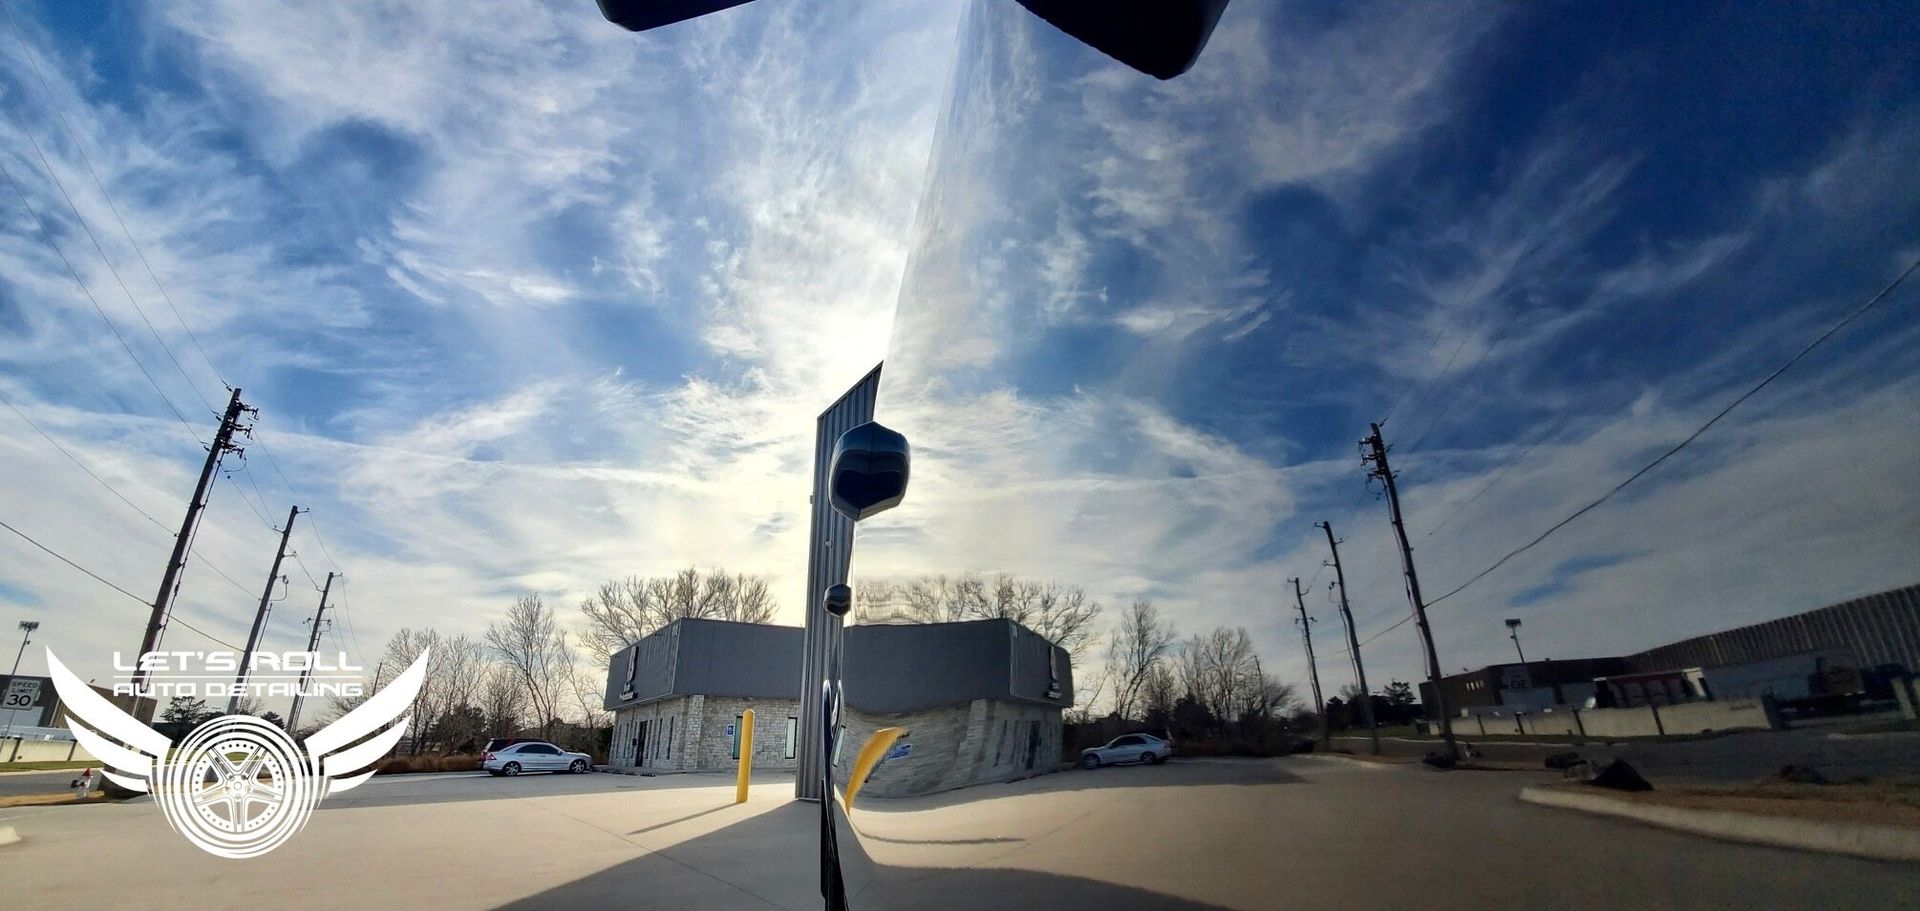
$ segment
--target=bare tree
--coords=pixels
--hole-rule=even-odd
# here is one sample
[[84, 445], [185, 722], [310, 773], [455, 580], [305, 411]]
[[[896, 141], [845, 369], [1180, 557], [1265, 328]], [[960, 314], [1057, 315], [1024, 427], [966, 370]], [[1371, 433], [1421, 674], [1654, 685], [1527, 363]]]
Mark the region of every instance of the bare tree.
[[518, 733], [523, 723], [526, 703], [524, 690], [514, 670], [501, 663], [490, 662], [482, 679], [479, 700], [487, 735], [491, 737], [509, 737]]
[[527, 594], [517, 599], [502, 622], [490, 625], [486, 635], [487, 643], [513, 673], [526, 697], [527, 705], [544, 739], [549, 739], [560, 720], [560, 709], [571, 685], [575, 657], [566, 631], [560, 627], [552, 610], [546, 607], [538, 594]]
[[1133, 718], [1135, 710], [1141, 708], [1142, 696], [1151, 675], [1167, 660], [1175, 638], [1175, 632], [1170, 622], [1161, 621], [1156, 607], [1150, 600], [1136, 599], [1122, 617], [1120, 625], [1111, 638], [1107, 652], [1107, 666], [1114, 688], [1114, 712], [1122, 718]]
[[602, 667], [616, 652], [677, 619], [701, 618], [760, 623], [771, 621], [777, 606], [765, 578], [744, 573], [706, 572], [691, 567], [669, 576], [628, 578], [604, 583], [579, 606], [587, 623], [581, 639], [589, 658]]
[[1226, 724], [1238, 720], [1263, 700], [1265, 678], [1246, 629], [1221, 627], [1204, 634], [1196, 634], [1181, 645], [1176, 665], [1180, 686], [1219, 723]]
[[1002, 618], [1017, 621], [1070, 653], [1076, 666], [1080, 665], [1094, 633], [1091, 625], [1101, 612], [1101, 604], [1088, 598], [1082, 587], [1053, 582], [1039, 583], [1001, 574], [987, 580], [971, 573], [957, 577], [929, 576], [902, 581], [864, 582], [861, 587], [877, 591], [863, 599], [856, 592], [856, 623], [931, 623], [975, 619]]

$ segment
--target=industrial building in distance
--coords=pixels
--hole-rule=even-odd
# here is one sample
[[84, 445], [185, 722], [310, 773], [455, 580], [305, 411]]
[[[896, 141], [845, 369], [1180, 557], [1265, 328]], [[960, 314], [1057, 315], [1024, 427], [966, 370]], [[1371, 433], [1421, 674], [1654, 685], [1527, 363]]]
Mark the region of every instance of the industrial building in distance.
[[[1780, 725], [1779, 706], [1814, 708], [1859, 698], [1914, 700], [1904, 681], [1920, 663], [1920, 584], [1870, 595], [1775, 620], [1685, 639], [1625, 656], [1499, 664], [1441, 678], [1442, 693], [1461, 733], [1499, 733], [1602, 735], [1592, 729], [1596, 722], [1610, 734], [1632, 736]], [[1433, 683], [1420, 684], [1422, 704], [1435, 705]]]
[[[1055, 771], [1060, 765], [1062, 711], [1074, 700], [1068, 653], [1027, 628], [1010, 620], [992, 619], [952, 623], [849, 626], [843, 637], [843, 735], [831, 760], [842, 783], [856, 748], [881, 726], [907, 730], [862, 793], [881, 797], [919, 794]], [[795, 769], [800, 743], [800, 695], [804, 630], [795, 627], [683, 618], [611, 656], [604, 705], [615, 714], [609, 764], [647, 772], [732, 770], [740, 756], [744, 711], [755, 711], [751, 761], [756, 769]]]

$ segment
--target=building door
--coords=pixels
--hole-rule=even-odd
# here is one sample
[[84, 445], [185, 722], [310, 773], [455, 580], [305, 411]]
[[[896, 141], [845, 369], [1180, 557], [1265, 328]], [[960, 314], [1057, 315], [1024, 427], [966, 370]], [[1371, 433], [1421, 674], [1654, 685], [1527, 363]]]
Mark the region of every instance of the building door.
[[1029, 730], [1028, 745], [1025, 768], [1030, 770], [1035, 767], [1040, 744], [1040, 724], [1037, 720], [1029, 723]]
[[647, 745], [650, 722], [643, 719], [638, 725], [638, 733], [635, 739], [635, 758], [634, 765], [639, 766], [647, 765]]

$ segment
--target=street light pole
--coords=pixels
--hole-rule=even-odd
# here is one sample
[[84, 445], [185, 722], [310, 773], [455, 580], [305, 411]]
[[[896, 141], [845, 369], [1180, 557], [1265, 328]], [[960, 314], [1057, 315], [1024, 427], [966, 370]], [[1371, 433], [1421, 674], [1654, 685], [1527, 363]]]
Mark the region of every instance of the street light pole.
[[1523, 622], [1519, 619], [1508, 619], [1504, 622], [1510, 632], [1510, 636], [1515, 646], [1521, 664], [1524, 668], [1527, 662], [1516, 632]]
[[[13, 680], [17, 678], [18, 669], [25, 649], [30, 642], [32, 633], [40, 626], [39, 621], [20, 621], [17, 628], [23, 632], [23, 639], [9, 674], [9, 689]], [[0, 739], [3, 739], [10, 734], [13, 717], [13, 712], [10, 708], [7, 713], [7, 718], [3, 729], [0, 729]]]

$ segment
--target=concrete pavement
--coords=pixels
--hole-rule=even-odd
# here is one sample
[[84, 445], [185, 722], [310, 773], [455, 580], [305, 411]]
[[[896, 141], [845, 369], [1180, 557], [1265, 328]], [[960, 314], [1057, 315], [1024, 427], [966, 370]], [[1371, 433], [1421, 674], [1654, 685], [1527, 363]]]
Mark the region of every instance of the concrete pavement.
[[[1658, 784], [1661, 779], [1709, 783], [1727, 783], [1763, 779], [1789, 764], [1813, 766], [1835, 780], [1863, 777], [1881, 779], [1903, 776], [1920, 776], [1920, 738], [1904, 735], [1844, 736], [1847, 724], [1810, 724], [1779, 732], [1750, 731], [1692, 740], [1658, 741], [1593, 742], [1583, 745], [1532, 743], [1518, 735], [1501, 738], [1474, 738], [1470, 742], [1486, 759], [1537, 762], [1550, 754], [1572, 751], [1601, 762], [1615, 758], [1625, 759]], [[1421, 756], [1439, 746], [1437, 739], [1382, 737], [1383, 753], [1399, 756]], [[1334, 736], [1334, 747], [1360, 754], [1370, 749], [1366, 736]]]
[[[1312, 760], [1195, 759], [1150, 766], [1078, 771], [910, 800], [870, 800], [854, 810], [861, 842], [844, 841], [857, 908], [1392, 908], [1423, 907], [1885, 908], [1920, 906], [1920, 868], [1726, 843], [1524, 804], [1514, 796], [1523, 784], [1557, 779], [1550, 775], [1363, 768]], [[377, 779], [323, 804], [304, 833], [265, 858], [230, 862], [204, 855], [170, 832], [149, 800], [111, 806], [0, 811], [0, 825], [15, 825], [24, 841], [0, 849], [0, 878], [13, 908], [63, 908], [129, 904], [204, 908], [311, 907], [548, 907], [817, 908], [817, 805], [791, 802], [791, 776], [762, 776], [746, 805], [731, 805], [732, 779], [721, 775], [593, 776], [414, 776]]]

